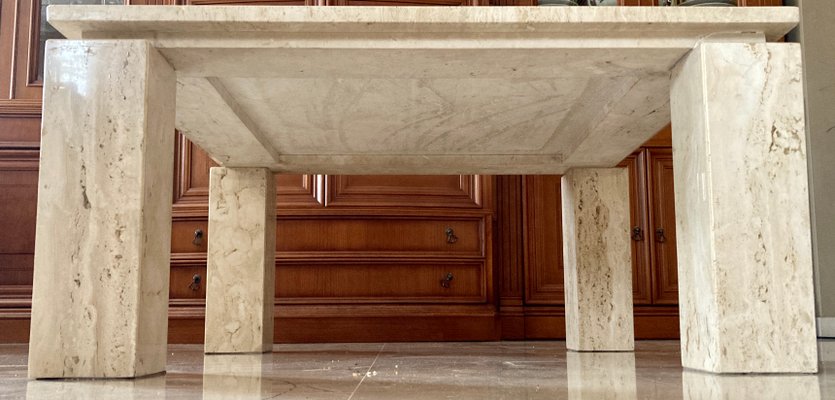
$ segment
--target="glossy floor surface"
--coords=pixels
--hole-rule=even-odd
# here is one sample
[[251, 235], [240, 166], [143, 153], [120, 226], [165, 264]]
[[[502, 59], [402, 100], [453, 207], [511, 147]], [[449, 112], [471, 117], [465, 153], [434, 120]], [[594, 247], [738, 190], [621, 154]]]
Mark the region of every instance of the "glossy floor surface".
[[26, 345], [0, 345], [0, 398], [53, 399], [286, 399], [654, 399], [835, 399], [835, 341], [820, 341], [821, 367], [818, 375], [743, 375], [719, 376], [680, 369], [679, 343], [675, 341], [638, 341], [635, 353], [567, 353], [564, 342], [409, 343], [275, 345], [273, 353], [261, 355], [202, 355], [202, 345], [170, 345], [167, 374], [133, 380], [61, 380], [29, 381], [26, 377]]

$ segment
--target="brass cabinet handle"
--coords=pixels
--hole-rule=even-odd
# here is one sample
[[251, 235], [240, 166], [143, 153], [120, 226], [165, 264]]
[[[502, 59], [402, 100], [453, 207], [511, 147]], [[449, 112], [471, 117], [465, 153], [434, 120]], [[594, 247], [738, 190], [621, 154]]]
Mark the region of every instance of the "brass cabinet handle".
[[454, 277], [452, 273], [450, 271], [444, 278], [440, 280], [440, 283], [443, 288], [450, 288], [451, 282], [452, 281]]
[[663, 243], [666, 241], [665, 232], [666, 231], [662, 228], [658, 228], [655, 232], [656, 238], [656, 242]]
[[446, 237], [446, 242], [450, 244], [454, 244], [458, 241], [458, 237], [455, 234], [453, 228], [449, 227], [447, 227], [445, 231]]
[[642, 228], [638, 226], [632, 228], [631, 233], [631, 239], [634, 241], [642, 241], [644, 240], [644, 236]]
[[187, 287], [193, 291], [199, 291], [200, 287], [201, 279], [202, 281], [201, 275], [197, 274], [195, 274], [192, 278], [192, 282]]
[[202, 244], [203, 236], [204, 238], [204, 233], [202, 229], [199, 228], [194, 231], [194, 234], [192, 243], [196, 246], [200, 246]]

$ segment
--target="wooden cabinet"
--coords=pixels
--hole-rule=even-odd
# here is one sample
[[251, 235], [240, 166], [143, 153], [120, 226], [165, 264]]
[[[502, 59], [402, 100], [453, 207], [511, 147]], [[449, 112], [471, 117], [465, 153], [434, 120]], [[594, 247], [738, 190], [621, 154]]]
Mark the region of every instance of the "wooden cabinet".
[[[512, 339], [543, 339], [564, 337], [564, 308], [560, 176], [554, 175], [541, 176], [497, 177], [497, 186], [499, 193], [496, 204], [497, 222], [496, 266], [501, 284], [499, 299], [503, 338]], [[628, 169], [630, 180], [630, 214], [632, 240], [631, 251], [633, 263], [633, 297], [636, 334], [638, 338], [678, 338], [677, 295], [677, 269], [675, 247], [675, 226], [672, 159], [669, 126], [640, 149], [622, 161], [620, 167]], [[521, 229], [523, 239], [521, 244], [514, 241], [513, 235], [518, 235]], [[520, 250], [523, 254], [522, 261], [514, 256]]]
[[[377, 327], [377, 340], [410, 340], [412, 332], [405, 332], [396, 322], [405, 319], [422, 330], [434, 329], [443, 336], [461, 339], [491, 339], [499, 337], [494, 321], [492, 257], [492, 178], [467, 175], [429, 176], [402, 176], [276, 175], [277, 193], [276, 269], [277, 341], [304, 340], [340, 341], [361, 340], [361, 334], [382, 319], [391, 321], [387, 326]], [[202, 327], [194, 321], [201, 318], [205, 297], [206, 245], [211, 233], [207, 225], [209, 168], [215, 165], [204, 152], [182, 137], [177, 137], [176, 169], [172, 232], [171, 309], [172, 340], [196, 342], [202, 335]], [[359, 316], [351, 320], [335, 312], [348, 305], [355, 314], [386, 306], [385, 313], [377, 314], [375, 322]], [[449, 325], [447, 320], [453, 316], [472, 323], [467, 325]], [[323, 307], [331, 307], [332, 313], [323, 312]]]

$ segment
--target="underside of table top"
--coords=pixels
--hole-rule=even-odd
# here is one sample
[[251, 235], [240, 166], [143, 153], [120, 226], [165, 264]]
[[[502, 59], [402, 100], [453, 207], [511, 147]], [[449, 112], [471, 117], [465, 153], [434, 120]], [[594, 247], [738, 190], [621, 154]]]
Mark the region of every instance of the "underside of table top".
[[49, 6], [47, 20], [70, 39], [141, 39], [150, 41], [177, 71], [177, 128], [224, 166], [267, 167], [277, 172], [362, 174], [561, 173], [572, 167], [613, 167], [669, 122], [670, 70], [701, 41], [759, 42], [779, 38], [798, 24], [796, 8], [476, 7], [192, 7]]

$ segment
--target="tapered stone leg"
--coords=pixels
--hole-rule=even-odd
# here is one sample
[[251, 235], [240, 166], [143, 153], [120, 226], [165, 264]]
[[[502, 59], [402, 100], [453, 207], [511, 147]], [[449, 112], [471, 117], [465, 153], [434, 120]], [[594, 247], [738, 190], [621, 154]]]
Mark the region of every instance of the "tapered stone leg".
[[166, 359], [174, 131], [175, 73], [164, 58], [145, 41], [51, 41], [47, 44], [45, 73], [31, 327], [29, 347], [29, 375], [33, 378], [90, 377], [134, 377], [164, 371]]
[[812, 268], [802, 77], [800, 48], [797, 44], [774, 43], [739, 44], [705, 43], [694, 49], [679, 65], [673, 76], [671, 99], [673, 136], [682, 363], [688, 368], [720, 373], [810, 373], [818, 370], [815, 339]]
[[262, 168], [212, 168], [210, 174], [208, 262], [205, 337], [205, 353], [239, 353], [266, 352], [272, 350], [275, 265], [275, 189], [273, 175], [270, 170]]
[[627, 170], [623, 168], [603, 169], [574, 169], [562, 176], [563, 255], [565, 276], [566, 343], [568, 350], [583, 351], [630, 351], [634, 349], [632, 298], [632, 273], [629, 231], [629, 187]]

